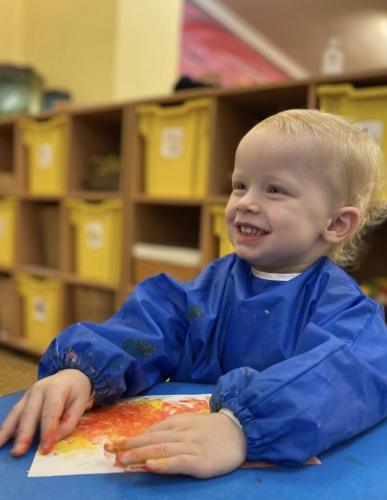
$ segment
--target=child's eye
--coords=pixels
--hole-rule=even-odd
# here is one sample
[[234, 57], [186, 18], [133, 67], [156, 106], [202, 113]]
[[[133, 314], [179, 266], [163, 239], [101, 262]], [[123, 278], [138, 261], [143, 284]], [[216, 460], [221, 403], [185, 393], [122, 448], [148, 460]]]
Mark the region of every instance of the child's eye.
[[284, 189], [277, 185], [269, 185], [267, 188], [267, 192], [271, 194], [286, 194]]
[[242, 182], [234, 182], [232, 187], [234, 191], [235, 190], [239, 191], [244, 190], [246, 189], [246, 185]]

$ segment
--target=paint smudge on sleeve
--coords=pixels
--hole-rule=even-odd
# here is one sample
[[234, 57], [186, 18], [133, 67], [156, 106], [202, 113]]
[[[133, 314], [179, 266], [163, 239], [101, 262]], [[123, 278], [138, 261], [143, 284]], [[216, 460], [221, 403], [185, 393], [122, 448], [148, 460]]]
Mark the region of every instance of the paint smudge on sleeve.
[[188, 318], [190, 321], [196, 319], [197, 319], [203, 316], [203, 312], [201, 308], [198, 306], [194, 304], [192, 304], [189, 309], [188, 312]]
[[120, 347], [124, 350], [129, 354], [135, 357], [148, 357], [154, 354], [156, 350], [154, 345], [146, 342], [134, 339], [126, 339]]

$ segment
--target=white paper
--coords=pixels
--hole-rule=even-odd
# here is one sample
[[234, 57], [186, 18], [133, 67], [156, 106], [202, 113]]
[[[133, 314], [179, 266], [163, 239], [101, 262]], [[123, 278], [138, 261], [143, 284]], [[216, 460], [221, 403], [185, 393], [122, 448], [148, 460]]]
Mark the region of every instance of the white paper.
[[[29, 477], [74, 475], [108, 473], [118, 473], [145, 470], [140, 464], [127, 470], [115, 465], [115, 456], [104, 451], [104, 444], [113, 437], [117, 438], [126, 436], [117, 434], [117, 430], [114, 426], [114, 420], [108, 411], [120, 411], [126, 406], [127, 410], [131, 406], [131, 411], [135, 411], [138, 416], [138, 420], [129, 418], [124, 422], [128, 429], [141, 428], [145, 425], [141, 415], [149, 415], [157, 421], [161, 421], [168, 416], [179, 413], [196, 412], [204, 413], [209, 411], [209, 404], [210, 394], [202, 394], [198, 395], [180, 395], [146, 396], [127, 399], [105, 408], [102, 407], [87, 413], [81, 419], [80, 424], [71, 435], [59, 442], [51, 453], [44, 455], [37, 451], [28, 474]], [[96, 431], [95, 430], [100, 424], [105, 426], [105, 432]], [[91, 440], [87, 434], [91, 428], [95, 432]], [[162, 412], [164, 417], [159, 418]], [[84, 433], [80, 428], [85, 429]]]

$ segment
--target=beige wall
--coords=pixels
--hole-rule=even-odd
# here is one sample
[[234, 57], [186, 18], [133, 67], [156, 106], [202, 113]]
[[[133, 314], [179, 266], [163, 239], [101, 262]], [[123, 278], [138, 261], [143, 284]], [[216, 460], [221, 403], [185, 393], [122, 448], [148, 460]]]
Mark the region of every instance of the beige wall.
[[24, 0], [24, 9], [23, 52], [26, 63], [34, 66], [46, 77], [47, 85], [51, 87], [67, 88], [71, 90], [76, 101], [89, 102], [110, 99], [113, 91], [113, 55], [115, 48], [116, 1], [112, 0], [67, 0], [63, 1], [31, 0]]
[[22, 21], [23, 9], [22, 9], [24, 0], [0, 0], [0, 63], [22, 63]]
[[168, 93], [177, 79], [181, 11], [183, 0], [0, 0], [0, 61], [28, 64], [34, 66], [45, 78], [47, 87], [68, 88], [72, 92], [75, 100], [86, 103], [138, 98]]
[[183, 0], [119, 0], [117, 31], [118, 35], [117, 42], [114, 96], [119, 99], [134, 98], [169, 93], [178, 77], [178, 69], [181, 21]]

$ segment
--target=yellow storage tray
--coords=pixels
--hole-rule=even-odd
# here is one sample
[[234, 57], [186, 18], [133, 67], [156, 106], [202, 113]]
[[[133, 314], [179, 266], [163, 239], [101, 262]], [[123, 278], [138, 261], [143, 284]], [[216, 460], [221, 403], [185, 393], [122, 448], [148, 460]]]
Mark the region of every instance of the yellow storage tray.
[[24, 273], [18, 273], [16, 278], [18, 293], [23, 297], [23, 319], [24, 323], [23, 328], [25, 338], [33, 345], [38, 348], [43, 350], [47, 348], [52, 339], [58, 334], [62, 328], [63, 302], [63, 285], [59, 280], [52, 278], [40, 278]]
[[15, 256], [15, 227], [16, 199], [13, 197], [0, 198], [0, 265], [5, 266], [11, 266], [14, 264]]
[[28, 184], [28, 189], [32, 194], [46, 195], [59, 195], [65, 192], [66, 184], [66, 176], [68, 152], [69, 117], [62, 115], [42, 122], [29, 118], [25, 118], [21, 120], [20, 125], [22, 141], [27, 150]]
[[66, 204], [70, 211], [70, 222], [75, 228], [75, 271], [78, 276], [85, 279], [114, 285], [119, 282], [121, 266], [122, 226], [122, 201], [117, 199], [98, 202], [87, 202], [76, 199], [68, 199]]
[[228, 234], [227, 226], [225, 218], [225, 207], [221, 205], [213, 205], [211, 208], [211, 213], [213, 220], [212, 226], [214, 235], [219, 241], [219, 257], [229, 254], [234, 252], [234, 248], [232, 244], [229, 239]]
[[200, 198], [206, 195], [209, 164], [211, 124], [211, 112], [214, 102], [210, 99], [197, 99], [188, 101], [178, 106], [163, 107], [159, 105], [143, 105], [136, 108], [138, 119], [139, 134], [144, 139], [144, 184], [145, 194], [155, 197], [165, 197]]
[[[317, 92], [319, 99], [319, 106], [322, 111], [328, 112], [350, 118], [362, 128], [368, 131], [380, 145], [383, 151], [386, 162], [387, 160], [387, 86], [356, 88], [349, 83], [339, 84], [323, 85], [319, 86]], [[381, 195], [384, 200], [387, 200], [387, 185], [385, 182], [381, 189]]]

